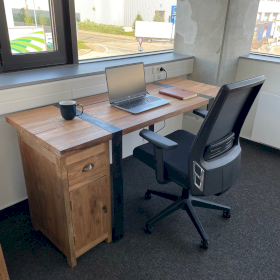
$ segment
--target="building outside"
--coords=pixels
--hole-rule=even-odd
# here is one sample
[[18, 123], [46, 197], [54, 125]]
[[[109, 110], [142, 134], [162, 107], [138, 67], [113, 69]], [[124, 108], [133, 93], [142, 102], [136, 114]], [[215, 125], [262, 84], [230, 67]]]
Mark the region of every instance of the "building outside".
[[132, 27], [134, 21], [138, 13], [141, 15], [144, 21], [153, 21], [156, 12], [158, 11], [163, 18], [165, 22], [170, 22], [171, 16], [171, 6], [177, 4], [177, 0], [145, 0], [141, 1], [137, 0], [88, 0], [84, 1], [75, 1], [75, 7], [78, 21], [84, 21], [88, 19], [96, 23], [102, 24], [122, 26], [126, 28]]
[[[141, 1], [135, 0], [84, 0], [84, 1], [75, 1], [76, 16], [77, 22], [82, 22], [88, 20], [96, 23], [109, 25], [113, 25], [125, 27], [131, 27], [138, 13], [141, 15], [144, 21], [153, 21], [156, 12], [158, 11], [161, 16], [164, 20], [164, 22], [170, 22], [171, 18], [171, 6], [177, 4], [177, 0], [145, 0]], [[19, 14], [21, 9], [26, 7], [25, 0], [5, 0], [5, 9], [8, 23], [10, 27], [14, 26], [14, 15]], [[49, 17], [49, 0], [27, 0], [26, 2], [29, 8], [30, 16], [34, 16], [34, 5], [35, 7], [35, 14], [38, 15], [38, 6]]]
[[280, 0], [261, 0], [259, 6], [259, 8], [257, 16], [257, 20], [262, 21], [269, 21], [280, 20]]

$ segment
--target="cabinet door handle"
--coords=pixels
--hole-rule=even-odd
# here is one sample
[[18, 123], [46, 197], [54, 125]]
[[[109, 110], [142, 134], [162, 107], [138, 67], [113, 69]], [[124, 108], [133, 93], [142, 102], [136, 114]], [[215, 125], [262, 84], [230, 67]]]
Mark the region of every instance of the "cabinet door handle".
[[102, 209], [104, 209], [104, 212], [107, 213], [107, 206], [105, 204]]
[[89, 164], [86, 164], [83, 168], [82, 172], [87, 172], [92, 170], [94, 166], [95, 165], [91, 163], [87, 163]]

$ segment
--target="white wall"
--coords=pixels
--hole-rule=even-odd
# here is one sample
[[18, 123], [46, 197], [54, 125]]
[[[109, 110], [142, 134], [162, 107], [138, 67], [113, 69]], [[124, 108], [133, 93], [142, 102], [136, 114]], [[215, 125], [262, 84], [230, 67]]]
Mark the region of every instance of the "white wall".
[[0, 118], [0, 158], [0, 210], [21, 201], [27, 197], [25, 187], [24, 178], [21, 160], [20, 155], [19, 147], [17, 139], [17, 131], [12, 127], [5, 122], [5, 116], [1, 115]]
[[242, 137], [261, 143], [280, 149], [280, 85], [279, 81], [280, 73], [280, 63], [275, 63], [266, 61], [252, 60], [240, 58], [239, 61], [236, 80], [243, 80], [261, 75], [265, 75], [266, 81], [263, 86], [260, 93], [254, 103], [243, 127], [241, 134]]
[[[97, 75], [48, 83], [5, 90], [0, 91], [0, 184], [0, 210], [27, 198], [20, 154], [17, 139], [16, 129], [5, 122], [5, 115], [15, 112], [28, 109], [55, 103], [64, 99], [74, 99], [106, 92], [107, 90], [105, 74]], [[177, 77], [191, 73], [193, 68], [193, 59], [173, 62], [159, 65], [164, 67], [168, 73], [168, 77]], [[139, 131], [126, 135], [123, 140], [123, 158], [131, 155], [134, 148], [144, 142], [139, 135]], [[160, 132], [162, 134], [167, 134], [182, 127], [182, 114], [171, 119], [167, 120], [165, 129]], [[152, 67], [145, 67], [146, 82], [153, 82]], [[163, 126], [163, 121], [155, 126], [156, 131]]]

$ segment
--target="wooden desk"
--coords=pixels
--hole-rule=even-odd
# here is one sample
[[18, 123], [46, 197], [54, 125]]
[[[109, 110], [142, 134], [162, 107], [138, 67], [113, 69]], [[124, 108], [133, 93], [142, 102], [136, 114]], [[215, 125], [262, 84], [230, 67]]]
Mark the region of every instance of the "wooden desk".
[[[71, 121], [66, 121], [61, 117], [59, 109], [53, 105], [14, 114], [6, 117], [6, 121], [17, 129], [29, 201], [32, 222], [34, 229], [42, 231], [66, 256], [70, 266], [75, 266], [77, 257], [104, 240], [111, 243], [112, 235], [111, 227], [110, 174], [109, 147], [108, 140], [112, 141], [114, 207], [114, 227], [113, 236], [116, 241], [123, 237], [123, 209], [122, 196], [123, 192], [122, 169], [122, 135], [126, 134], [188, 111], [192, 110], [209, 103], [209, 97], [215, 97], [219, 89], [218, 87], [178, 78], [172, 78], [159, 83], [147, 84], [147, 90], [150, 94], [168, 99], [172, 103], [136, 115], [110, 106], [107, 93], [83, 98], [75, 101], [84, 105], [84, 117], [94, 117], [98, 121], [92, 123], [78, 117]], [[180, 100], [167, 96], [163, 96], [157, 92], [167, 85], [174, 86], [193, 91], [205, 97], [197, 97], [186, 100]], [[91, 163], [93, 168], [87, 172], [83, 172]]]
[[1, 246], [0, 244], [0, 280], [9, 280], [9, 276], [7, 270], [6, 264], [4, 258]]

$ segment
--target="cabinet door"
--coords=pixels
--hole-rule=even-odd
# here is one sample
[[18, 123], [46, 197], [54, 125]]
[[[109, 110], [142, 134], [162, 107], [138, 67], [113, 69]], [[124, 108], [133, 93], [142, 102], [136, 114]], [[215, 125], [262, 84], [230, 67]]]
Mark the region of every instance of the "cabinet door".
[[[109, 219], [108, 215], [112, 215], [108, 209], [110, 209], [108, 204], [110, 200], [108, 196], [107, 177], [104, 176], [79, 188], [70, 192], [70, 196], [72, 211], [72, 218], [75, 241], [76, 256], [80, 255], [108, 237]], [[93, 242], [97, 240], [99, 242]]]

